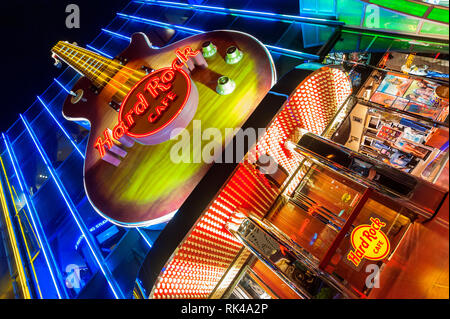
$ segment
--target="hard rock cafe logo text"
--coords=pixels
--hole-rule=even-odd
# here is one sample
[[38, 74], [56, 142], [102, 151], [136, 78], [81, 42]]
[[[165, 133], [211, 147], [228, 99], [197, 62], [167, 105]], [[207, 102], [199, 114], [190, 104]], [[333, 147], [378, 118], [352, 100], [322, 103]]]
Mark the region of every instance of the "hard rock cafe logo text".
[[357, 267], [363, 258], [370, 260], [382, 260], [390, 253], [390, 244], [388, 238], [381, 228], [387, 225], [377, 218], [370, 217], [371, 224], [360, 225], [353, 230], [351, 234], [351, 243], [354, 249], [348, 253], [347, 258], [350, 261]]
[[188, 74], [182, 69], [190, 58], [196, 56], [200, 51], [194, 50], [190, 47], [186, 47], [175, 51], [177, 58], [172, 62], [171, 67], [159, 69], [147, 75], [136, 84], [128, 93], [122, 102], [117, 123], [111, 131], [108, 127], [103, 133], [103, 137], [98, 137], [94, 145], [103, 159], [107, 149], [111, 149], [114, 144], [113, 139], [119, 140], [125, 135], [135, 138], [147, 137], [165, 128], [172, 120], [176, 118], [183, 108], [188, 100], [191, 84]]

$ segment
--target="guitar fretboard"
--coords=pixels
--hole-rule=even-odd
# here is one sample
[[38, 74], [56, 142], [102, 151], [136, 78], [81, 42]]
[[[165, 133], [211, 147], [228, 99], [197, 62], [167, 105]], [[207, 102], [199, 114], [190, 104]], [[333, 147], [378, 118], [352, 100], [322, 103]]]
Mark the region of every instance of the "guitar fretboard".
[[52, 49], [52, 51], [57, 57], [65, 62], [79, 73], [84, 76], [90, 79], [93, 84], [97, 87], [100, 88], [104, 87], [117, 71], [118, 72], [123, 66], [116, 60], [109, 59], [91, 51], [63, 41], [59, 41]]

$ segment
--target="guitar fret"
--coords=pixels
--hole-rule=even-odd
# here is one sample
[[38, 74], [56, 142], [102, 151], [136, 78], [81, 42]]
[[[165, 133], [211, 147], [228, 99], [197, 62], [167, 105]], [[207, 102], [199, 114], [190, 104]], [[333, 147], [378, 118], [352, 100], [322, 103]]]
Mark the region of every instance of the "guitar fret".
[[90, 60], [91, 60], [90, 56], [87, 60], [86, 59], [82, 66], [83, 68], [85, 64]]
[[79, 57], [78, 62], [82, 61], [81, 60], [85, 55], [83, 53], [80, 58]]
[[96, 67], [98, 63], [101, 63], [98, 61], [97, 60], [95, 64], [91, 66], [93, 70], [94, 71], [90, 71], [94, 73], [92, 74], [95, 74]]
[[89, 70], [92, 66], [92, 62], [96, 61], [94, 60], [89, 63], [87, 65], [85, 69], [89, 72], [91, 71]]
[[120, 68], [114, 61], [90, 51], [65, 42], [59, 42], [52, 50], [70, 65], [74, 70], [90, 79], [96, 86], [101, 87], [105, 85], [114, 75]]

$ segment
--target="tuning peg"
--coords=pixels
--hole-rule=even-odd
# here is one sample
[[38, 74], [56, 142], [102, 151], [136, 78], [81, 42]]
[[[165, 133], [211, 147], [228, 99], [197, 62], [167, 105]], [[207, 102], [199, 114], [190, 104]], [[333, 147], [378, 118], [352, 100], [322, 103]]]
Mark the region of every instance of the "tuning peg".
[[62, 65], [61, 61], [57, 60], [55, 60], [54, 65], [56, 67], [59, 69], [63, 66]]
[[55, 55], [53, 52], [52, 57], [54, 60], [54, 66], [58, 68], [61, 68], [62, 67], [62, 63], [56, 54]]

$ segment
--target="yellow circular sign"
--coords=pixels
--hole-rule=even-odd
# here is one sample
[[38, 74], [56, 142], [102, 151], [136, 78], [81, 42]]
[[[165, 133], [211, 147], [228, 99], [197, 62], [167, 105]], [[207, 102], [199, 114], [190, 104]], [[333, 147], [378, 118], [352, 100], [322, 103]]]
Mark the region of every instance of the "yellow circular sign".
[[351, 234], [351, 243], [354, 249], [348, 253], [347, 258], [349, 260], [357, 267], [364, 257], [369, 260], [382, 260], [390, 253], [390, 244], [387, 235], [380, 229], [386, 225], [386, 223], [382, 222], [377, 218], [370, 218], [371, 223], [370, 225], [366, 224], [356, 227]]

